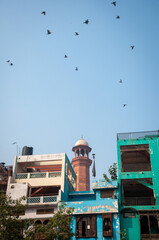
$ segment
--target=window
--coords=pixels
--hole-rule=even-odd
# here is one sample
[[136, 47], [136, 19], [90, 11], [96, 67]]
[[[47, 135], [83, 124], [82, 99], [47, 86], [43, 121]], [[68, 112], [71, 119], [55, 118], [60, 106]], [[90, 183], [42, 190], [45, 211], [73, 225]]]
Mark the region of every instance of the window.
[[112, 214], [103, 214], [102, 218], [103, 216], [103, 236], [106, 237], [112, 237], [113, 236], [112, 223]]
[[112, 198], [112, 197], [114, 194], [114, 190], [112, 189], [108, 189], [104, 190], [101, 190], [101, 198]]
[[76, 217], [76, 236], [77, 238], [88, 237], [96, 237], [97, 232], [96, 227], [96, 215], [82, 215], [84, 216], [80, 216]]
[[140, 215], [140, 223], [141, 235], [143, 234], [147, 234], [150, 238], [150, 236], [153, 237], [154, 233], [157, 240], [159, 237], [159, 213], [149, 213], [147, 214]]
[[37, 214], [50, 214], [54, 213], [54, 209], [37, 209]]

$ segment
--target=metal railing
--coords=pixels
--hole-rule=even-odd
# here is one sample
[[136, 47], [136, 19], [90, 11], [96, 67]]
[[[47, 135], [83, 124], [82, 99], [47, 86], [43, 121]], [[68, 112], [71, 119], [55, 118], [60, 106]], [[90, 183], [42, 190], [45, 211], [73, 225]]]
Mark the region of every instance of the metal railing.
[[149, 138], [159, 136], [159, 130], [155, 130], [157, 131], [152, 131], [136, 132], [120, 133], [117, 134], [117, 140], [132, 139], [145, 138]]
[[57, 196], [41, 196], [37, 197], [28, 197], [27, 200], [27, 204], [30, 204], [28, 205], [32, 204], [36, 204], [51, 203], [56, 203], [57, 201]]
[[49, 172], [49, 176], [50, 178], [54, 177], [58, 177], [61, 176], [61, 172]]
[[27, 179], [28, 178], [28, 174], [26, 173], [19, 173], [17, 174], [16, 175], [16, 179]]
[[45, 173], [39, 172], [41, 173], [30, 173], [30, 178], [46, 178], [46, 171]]
[[151, 205], [155, 205], [155, 199], [152, 197], [126, 197], [122, 199], [122, 205], [125, 206], [143, 206], [148, 205], [146, 206]]
[[59, 177], [61, 176], [61, 172], [37, 172], [33, 173], [17, 173], [16, 175], [16, 179], [28, 179], [32, 178], [30, 179], [41, 178], [50, 178]]

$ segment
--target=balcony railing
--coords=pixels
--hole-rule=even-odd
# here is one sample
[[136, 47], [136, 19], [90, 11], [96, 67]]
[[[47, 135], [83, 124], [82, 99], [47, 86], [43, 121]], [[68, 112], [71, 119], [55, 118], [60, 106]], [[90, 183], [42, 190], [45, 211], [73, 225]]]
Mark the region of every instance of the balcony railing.
[[16, 175], [16, 179], [28, 179], [43, 178], [50, 178], [59, 177], [61, 176], [61, 172], [37, 172], [33, 173], [17, 173]]
[[122, 205], [125, 206], [143, 206], [148, 205], [146, 206], [151, 205], [155, 205], [155, 199], [152, 197], [124, 197], [126, 198], [122, 199]]
[[32, 205], [37, 204], [41, 204], [45, 203], [43, 204], [49, 203], [47, 204], [57, 203], [58, 199], [58, 196], [41, 196], [37, 197], [28, 197], [27, 200], [27, 204]]
[[117, 140], [131, 139], [146, 138], [156, 137], [159, 136], [159, 130], [157, 131], [152, 131], [138, 132], [134, 132], [122, 133], [118, 133], [117, 136]]

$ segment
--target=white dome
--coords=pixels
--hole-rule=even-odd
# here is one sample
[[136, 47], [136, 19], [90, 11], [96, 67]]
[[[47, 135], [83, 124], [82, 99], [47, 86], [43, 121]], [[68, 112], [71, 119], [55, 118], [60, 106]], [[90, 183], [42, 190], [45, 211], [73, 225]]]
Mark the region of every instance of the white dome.
[[89, 146], [87, 141], [82, 138], [76, 142], [75, 145], [75, 146], [82, 145]]

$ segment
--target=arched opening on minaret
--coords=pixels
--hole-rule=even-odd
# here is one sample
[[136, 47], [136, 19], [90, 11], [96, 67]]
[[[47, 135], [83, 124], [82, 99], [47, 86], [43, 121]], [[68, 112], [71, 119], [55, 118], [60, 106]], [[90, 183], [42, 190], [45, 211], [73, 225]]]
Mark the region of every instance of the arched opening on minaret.
[[84, 157], [84, 149], [81, 149], [81, 156]]

